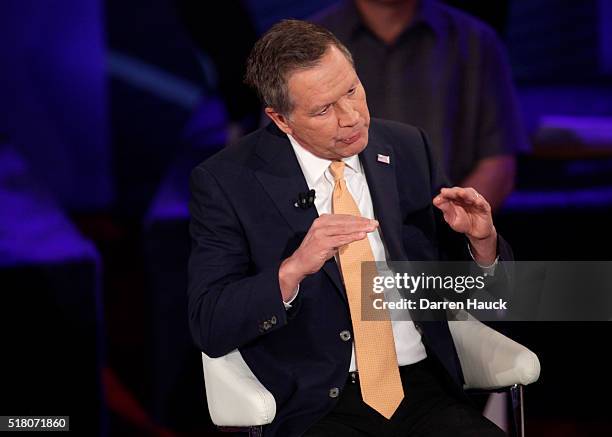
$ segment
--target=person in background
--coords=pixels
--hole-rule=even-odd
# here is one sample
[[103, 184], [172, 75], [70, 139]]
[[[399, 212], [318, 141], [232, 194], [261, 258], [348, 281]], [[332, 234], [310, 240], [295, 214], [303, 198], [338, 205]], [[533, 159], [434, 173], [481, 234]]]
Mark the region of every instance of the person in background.
[[514, 187], [516, 162], [515, 154], [530, 150], [520, 115], [506, 55], [494, 31], [481, 21], [449, 6], [432, 0], [345, 0], [311, 19], [333, 32], [347, 47], [353, 55], [357, 72], [368, 94], [368, 104], [373, 116], [416, 125], [426, 132], [451, 182], [456, 185], [473, 187], [487, 199], [494, 210], [499, 209]]

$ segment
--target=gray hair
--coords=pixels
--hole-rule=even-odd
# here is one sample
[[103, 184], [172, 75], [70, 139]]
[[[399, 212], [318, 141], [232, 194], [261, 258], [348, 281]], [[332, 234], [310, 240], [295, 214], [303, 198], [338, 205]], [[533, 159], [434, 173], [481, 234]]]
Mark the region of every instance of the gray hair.
[[312, 68], [318, 65], [321, 59], [330, 47], [334, 46], [339, 49], [350, 63], [354, 65], [351, 53], [330, 31], [316, 24], [298, 20], [282, 20], [267, 31], [255, 44], [247, 60], [245, 83], [253, 87], [257, 92], [264, 105], [272, 108], [280, 114], [287, 115], [292, 112], [293, 107], [288, 90], [288, 76], [296, 70]]

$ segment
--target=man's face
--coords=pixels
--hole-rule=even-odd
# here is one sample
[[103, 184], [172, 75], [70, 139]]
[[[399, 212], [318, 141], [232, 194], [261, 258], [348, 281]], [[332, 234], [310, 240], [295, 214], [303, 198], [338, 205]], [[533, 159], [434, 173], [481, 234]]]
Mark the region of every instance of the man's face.
[[330, 46], [319, 65], [305, 70], [297, 70], [290, 75], [288, 82], [289, 95], [295, 109], [286, 117], [267, 107], [266, 112], [284, 132], [290, 134], [305, 148], [318, 157], [333, 160], [337, 160], [358, 154], [366, 147], [368, 140], [368, 130], [370, 118], [364, 89], [352, 65], [335, 46]]

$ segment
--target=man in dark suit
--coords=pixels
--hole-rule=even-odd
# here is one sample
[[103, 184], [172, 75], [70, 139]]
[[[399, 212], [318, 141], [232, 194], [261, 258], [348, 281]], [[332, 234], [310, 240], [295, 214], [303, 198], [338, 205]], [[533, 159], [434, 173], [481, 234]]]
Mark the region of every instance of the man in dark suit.
[[[361, 321], [358, 270], [363, 261], [472, 259], [484, 269], [492, 269], [508, 250], [494, 228], [489, 204], [473, 188], [445, 188], [424, 134], [419, 129], [400, 123], [370, 119], [363, 89], [353, 67], [351, 55], [333, 35], [319, 26], [289, 19], [274, 26], [256, 43], [247, 64], [247, 81], [256, 88], [273, 123], [253, 133], [198, 166], [192, 173], [191, 231], [193, 243], [189, 267], [189, 314], [191, 331], [198, 346], [209, 356], [219, 357], [237, 348], [255, 375], [274, 396], [277, 406], [276, 419], [263, 432], [269, 436], [504, 435], [467, 403], [460, 393], [462, 374], [446, 321], [416, 323], [391, 316], [379, 322]], [[314, 188], [315, 200], [302, 195]]]

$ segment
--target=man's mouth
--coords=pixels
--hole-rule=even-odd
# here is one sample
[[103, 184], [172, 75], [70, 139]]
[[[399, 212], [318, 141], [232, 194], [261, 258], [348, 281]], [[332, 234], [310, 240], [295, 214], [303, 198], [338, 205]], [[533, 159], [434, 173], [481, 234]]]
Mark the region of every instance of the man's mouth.
[[361, 134], [362, 133], [358, 132], [353, 135], [349, 137], [342, 139], [341, 141], [346, 144], [351, 144], [358, 140], [361, 136]]

